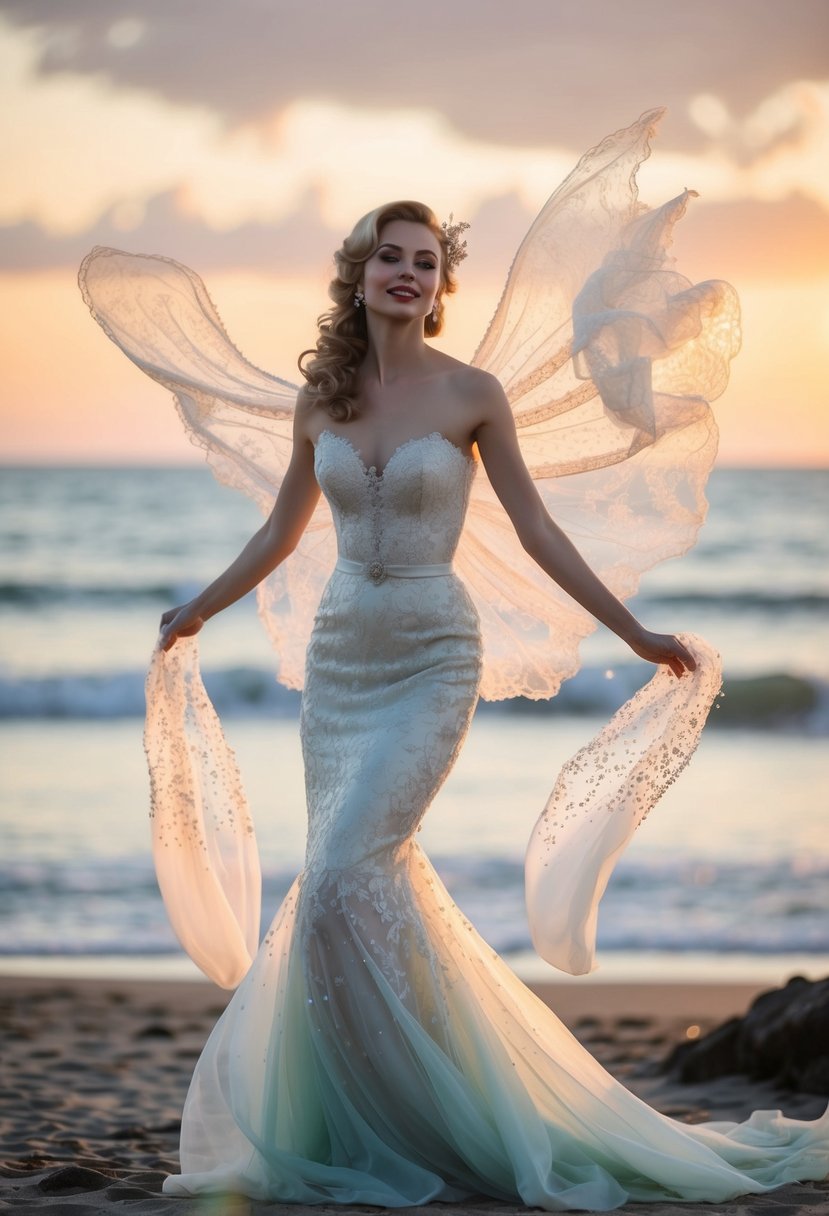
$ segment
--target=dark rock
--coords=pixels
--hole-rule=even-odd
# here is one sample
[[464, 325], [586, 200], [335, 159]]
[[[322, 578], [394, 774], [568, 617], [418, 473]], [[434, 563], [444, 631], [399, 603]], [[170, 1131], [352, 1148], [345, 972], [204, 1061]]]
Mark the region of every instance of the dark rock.
[[148, 1038], [174, 1038], [176, 1033], [167, 1025], [162, 1022], [155, 1022], [147, 1024], [134, 1034], [134, 1038], [137, 1040]]
[[814, 982], [795, 976], [783, 988], [771, 990], [757, 997], [744, 1017], [731, 1019], [695, 1042], [679, 1045], [666, 1059], [663, 1070], [676, 1074], [683, 1083], [703, 1081], [731, 1073], [744, 1073], [756, 1079], [770, 1079], [793, 1091], [829, 1095], [829, 978]]
[[110, 1185], [112, 1179], [98, 1171], [73, 1165], [55, 1170], [39, 1181], [38, 1188], [43, 1194], [64, 1194], [74, 1191], [82, 1191], [86, 1192], [100, 1190]]
[[804, 1066], [800, 1074], [798, 1088], [803, 1092], [821, 1095], [829, 1095], [829, 1055], [824, 1055], [816, 1060]]
[[108, 1139], [123, 1141], [139, 1141], [147, 1138], [147, 1134], [144, 1128], [134, 1125], [128, 1125], [112, 1129], [107, 1134]]
[[738, 1042], [742, 1023], [740, 1018], [733, 1018], [694, 1042], [682, 1043], [675, 1047], [665, 1061], [664, 1070], [675, 1074], [682, 1083], [690, 1084], [739, 1071], [737, 1066]]

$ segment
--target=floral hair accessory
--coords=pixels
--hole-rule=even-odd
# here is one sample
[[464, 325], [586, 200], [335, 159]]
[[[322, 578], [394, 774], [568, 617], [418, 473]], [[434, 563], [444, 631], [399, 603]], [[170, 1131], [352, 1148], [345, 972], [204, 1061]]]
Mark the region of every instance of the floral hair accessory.
[[470, 224], [462, 221], [455, 223], [453, 213], [450, 213], [448, 221], [443, 221], [442, 227], [448, 246], [446, 258], [448, 268], [453, 269], [463, 260], [467, 257], [467, 240], [460, 241], [461, 234], [470, 227]]

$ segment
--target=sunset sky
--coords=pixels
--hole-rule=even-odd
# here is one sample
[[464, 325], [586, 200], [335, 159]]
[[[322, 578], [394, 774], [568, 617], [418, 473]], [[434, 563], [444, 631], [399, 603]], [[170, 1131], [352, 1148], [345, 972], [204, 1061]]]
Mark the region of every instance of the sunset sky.
[[674, 247], [679, 269], [694, 279], [727, 278], [739, 289], [744, 313], [744, 348], [718, 406], [722, 464], [828, 464], [827, 365], [829, 358], [829, 9], [824, 0], [699, 0], [686, 5], [654, 0], [421, 0], [418, 4], [365, 0], [0, 0], [0, 89], [4, 114], [0, 208], [0, 307], [2, 311], [2, 461], [87, 463], [197, 460], [164, 392], [140, 375], [106, 339], [85, 311], [74, 280], [81, 257], [95, 243], [171, 255], [201, 272], [234, 340], [254, 362], [294, 381], [296, 354], [315, 339], [314, 319], [325, 306], [331, 254], [360, 213], [392, 197], [414, 197], [472, 223], [459, 293], [449, 304], [444, 350], [469, 358], [495, 306], [513, 251], [539, 207], [584, 150], [653, 105], [669, 109], [639, 183], [644, 201], [660, 202], [688, 186], [699, 191]]

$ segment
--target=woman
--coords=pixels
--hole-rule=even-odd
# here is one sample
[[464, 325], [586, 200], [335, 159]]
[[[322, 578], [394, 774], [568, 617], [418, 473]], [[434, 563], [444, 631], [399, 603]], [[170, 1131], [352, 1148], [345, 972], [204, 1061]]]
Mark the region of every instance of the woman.
[[[413, 838], [420, 821], [458, 753], [478, 695], [483, 653], [475, 605], [451, 565], [479, 460], [523, 547], [541, 570], [641, 656], [683, 678], [697, 666], [683, 641], [646, 630], [595, 575], [549, 516], [524, 462], [510, 405], [496, 378], [431, 349], [424, 339], [438, 332], [460, 250], [457, 230], [442, 230], [427, 207], [398, 202], [364, 216], [337, 255], [332, 311], [322, 321], [318, 347], [301, 358], [306, 382], [294, 409], [292, 453], [269, 519], [227, 571], [191, 602], [163, 614], [161, 647], [168, 652], [269, 575], [294, 551], [323, 493], [333, 514], [339, 553], [318, 608], [308, 651], [301, 724], [309, 813], [307, 862], [197, 1065], [182, 1122], [182, 1175], [164, 1183], [169, 1194], [231, 1191], [282, 1202], [411, 1205], [483, 1195], [545, 1208], [607, 1210], [630, 1200], [719, 1200], [826, 1173], [829, 1115], [811, 1125], [762, 1113], [747, 1124], [688, 1127], [657, 1115], [613, 1081], [477, 936], [452, 903]], [[167, 755], [155, 792], [158, 802], [182, 780]], [[189, 785], [177, 826], [186, 835], [194, 791]], [[197, 746], [202, 784], [219, 780]], [[165, 710], [161, 735], [176, 733]]]
[[[408, 445], [448, 446], [461, 457], [465, 475], [474, 473], [473, 446], [478, 451], [490, 481], [513, 524], [523, 546], [545, 572], [648, 662], [667, 664], [677, 677], [696, 666], [692, 655], [676, 638], [647, 632], [593, 574], [546, 511], [520, 454], [512, 412], [502, 387], [494, 377], [429, 347], [423, 337], [440, 333], [444, 295], [456, 289], [448, 260], [453, 248], [427, 206], [406, 201], [381, 207], [362, 218], [336, 257], [339, 273], [329, 289], [338, 306], [324, 323], [318, 351], [304, 373], [309, 384], [298, 395], [292, 459], [268, 521], [230, 568], [191, 603], [163, 614], [161, 646], [168, 650], [179, 636], [193, 636], [209, 618], [253, 589], [294, 550], [320, 495], [314, 457], [320, 441], [336, 440], [347, 447], [376, 497], [386, 466]], [[398, 554], [377, 526], [355, 558], [368, 566], [376, 555], [391, 563]], [[356, 307], [365, 321], [364, 338], [352, 338], [346, 354], [334, 354], [349, 341], [341, 336], [343, 314]], [[436, 554], [449, 563], [454, 547], [449, 537], [441, 538]], [[455, 517], [446, 523], [457, 536], [464, 519]], [[470, 649], [471, 671], [478, 666], [478, 645]], [[470, 689], [473, 705], [478, 688]]]

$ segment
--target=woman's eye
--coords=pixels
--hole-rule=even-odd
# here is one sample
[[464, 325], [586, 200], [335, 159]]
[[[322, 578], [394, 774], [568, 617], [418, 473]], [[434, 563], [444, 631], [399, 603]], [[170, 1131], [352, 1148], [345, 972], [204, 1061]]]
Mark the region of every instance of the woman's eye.
[[428, 261], [424, 261], [419, 264], [422, 269], [429, 270], [436, 270], [436, 265]]
[[386, 253], [380, 255], [382, 261], [387, 262], [394, 262], [398, 259], [394, 255]]

